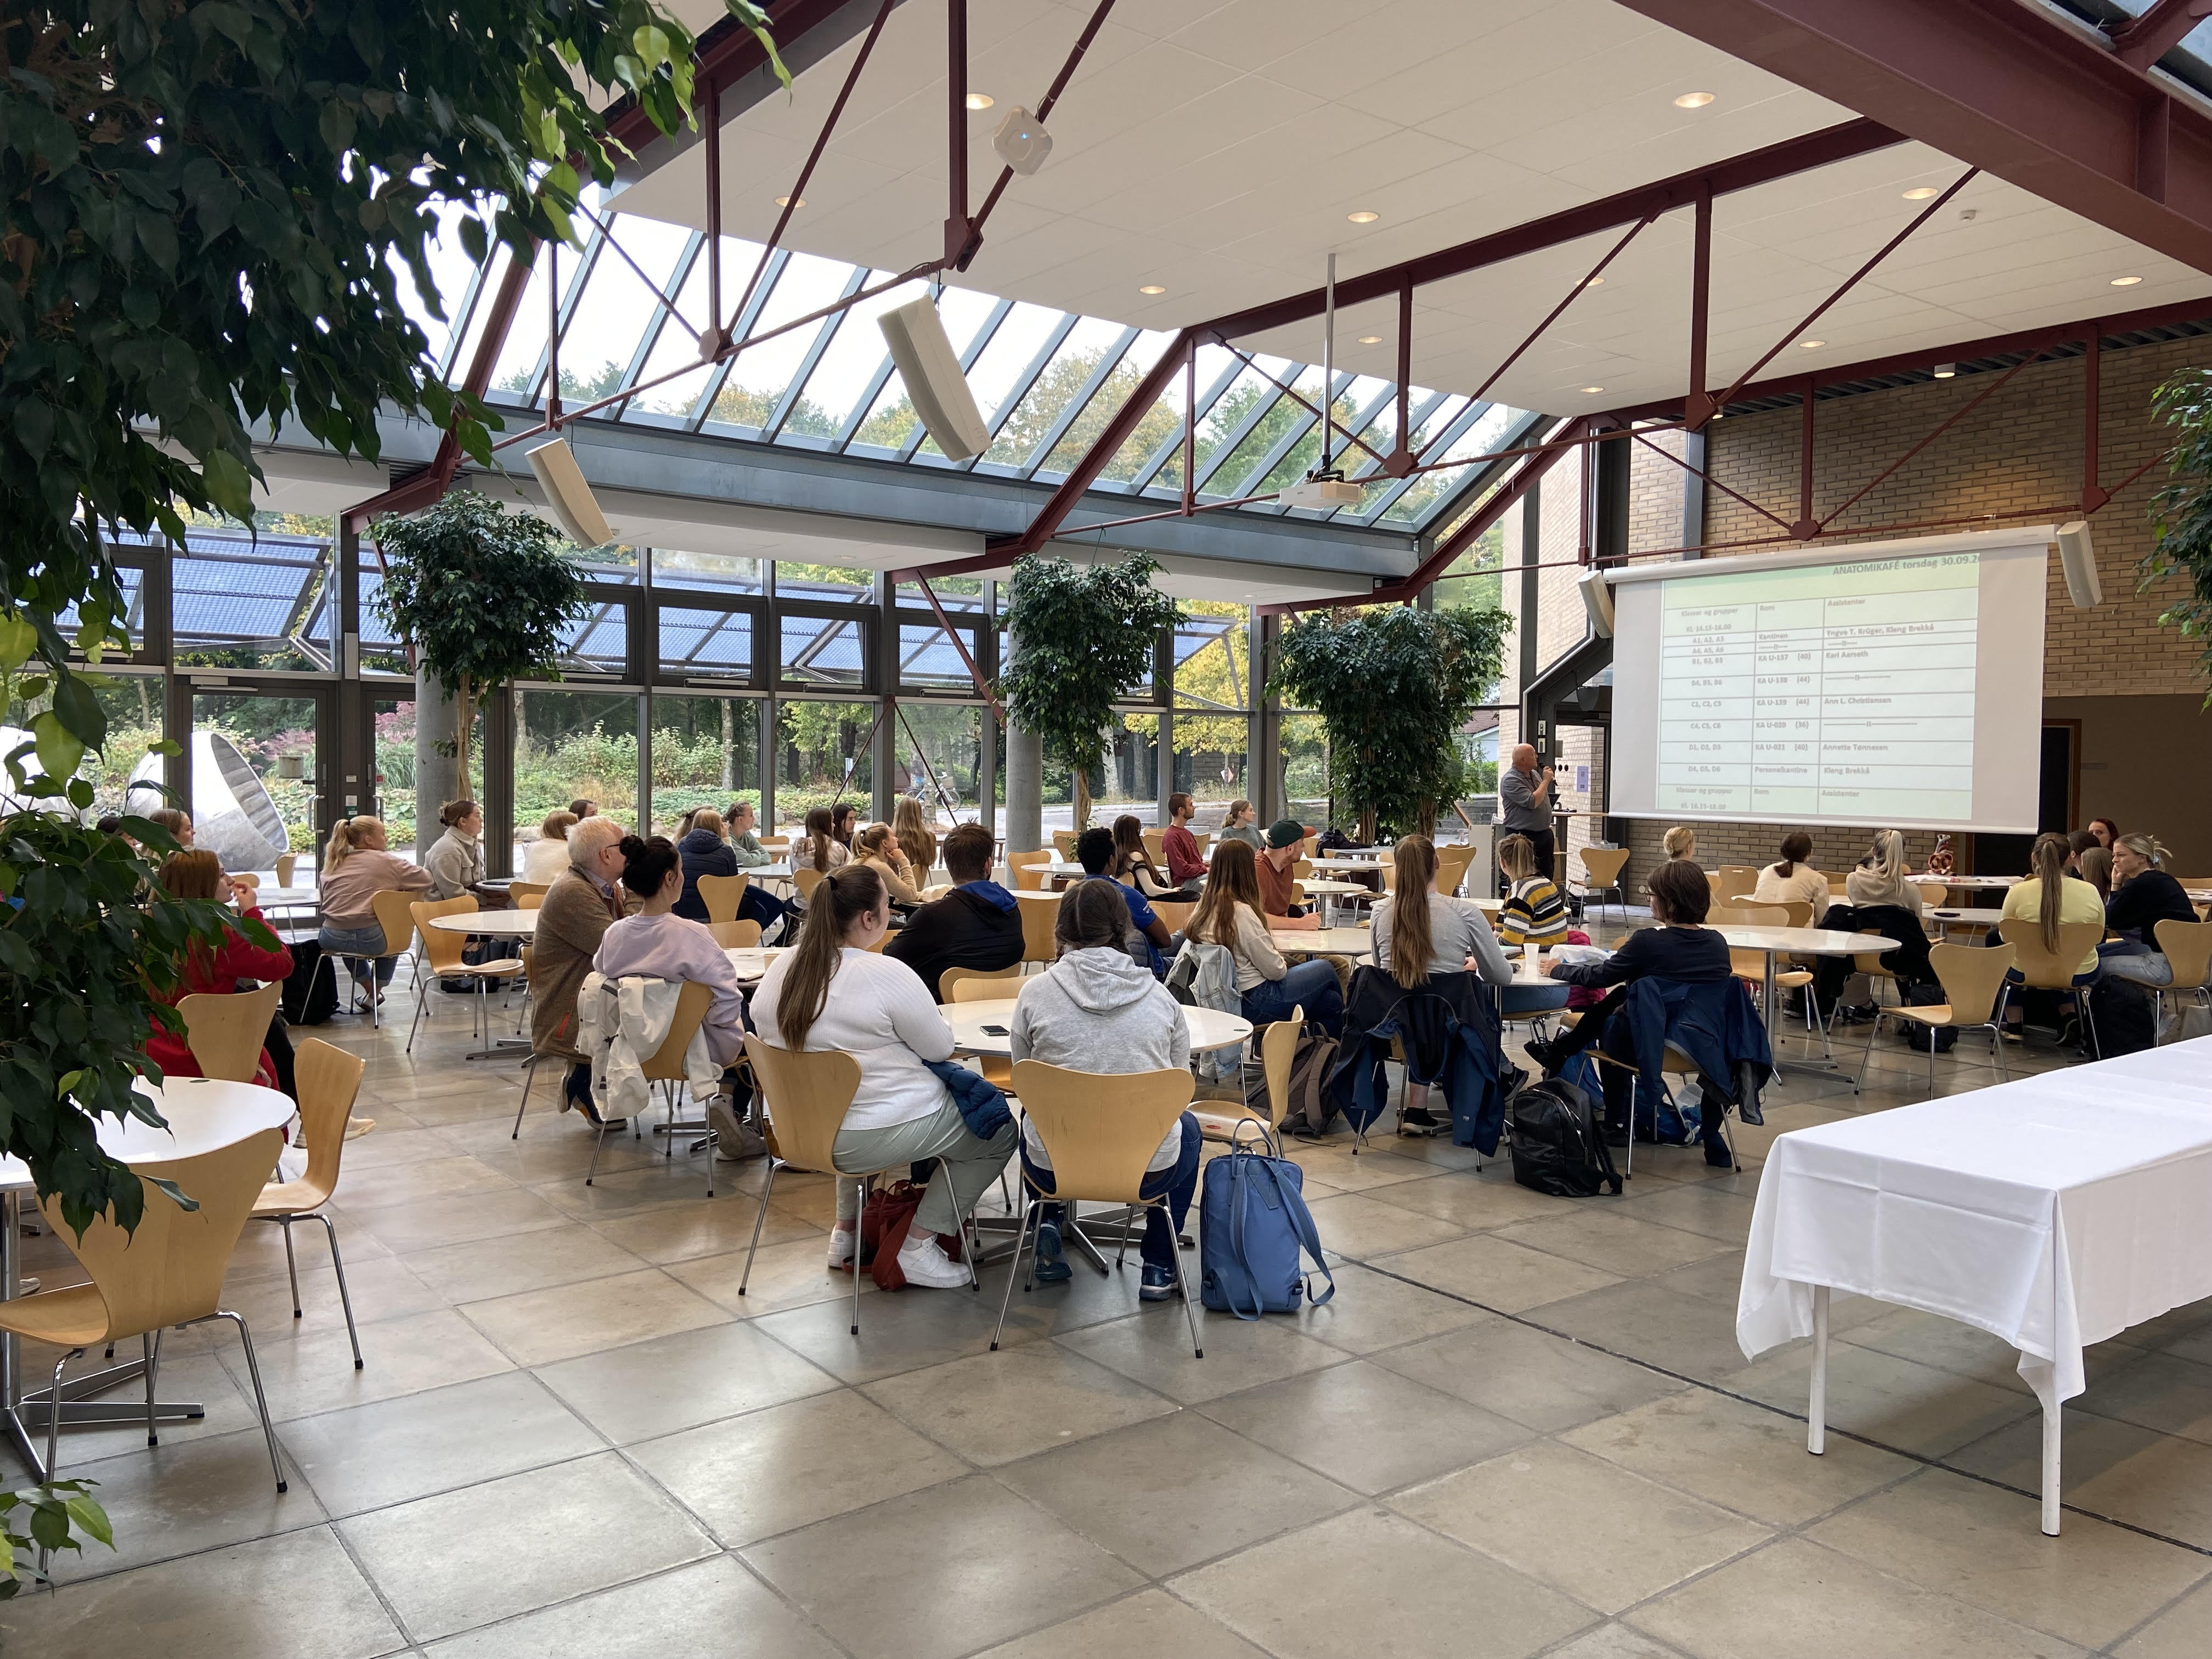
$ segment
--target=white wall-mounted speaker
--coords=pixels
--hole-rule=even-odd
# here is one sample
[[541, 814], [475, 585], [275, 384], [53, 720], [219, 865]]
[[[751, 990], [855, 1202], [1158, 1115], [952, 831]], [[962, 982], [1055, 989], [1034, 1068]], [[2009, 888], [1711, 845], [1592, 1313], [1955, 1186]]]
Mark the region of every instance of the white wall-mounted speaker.
[[526, 452], [526, 458], [547, 499], [548, 507], [566, 536], [580, 547], [588, 549], [604, 545], [614, 540], [614, 533], [596, 501], [566, 439], [557, 436]]
[[878, 323], [919, 417], [947, 458], [958, 462], [981, 453], [989, 446], [990, 436], [932, 298], [925, 296], [881, 314]]
[[2065, 582], [2073, 605], [2079, 609], [2094, 609], [2102, 602], [2101, 585], [2089, 526], [2087, 520], [2077, 520], [2061, 526], [2056, 532]]
[[1583, 572], [1577, 581], [1588, 612], [1591, 627], [1597, 637], [1611, 638], [1614, 631], [1614, 609], [1609, 586], [1603, 571], [1595, 568]]

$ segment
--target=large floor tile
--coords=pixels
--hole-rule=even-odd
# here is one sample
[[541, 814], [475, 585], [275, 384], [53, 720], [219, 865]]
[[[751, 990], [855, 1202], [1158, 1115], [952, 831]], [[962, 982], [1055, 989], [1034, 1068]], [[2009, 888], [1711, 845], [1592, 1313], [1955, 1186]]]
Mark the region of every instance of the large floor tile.
[[526, 1372], [511, 1371], [479, 1380], [291, 1421], [284, 1427], [283, 1443], [329, 1513], [347, 1516], [586, 1455], [601, 1449], [602, 1440]]
[[1465, 1231], [1489, 1230], [1522, 1220], [1557, 1217], [1577, 1201], [1542, 1194], [1513, 1182], [1508, 1164], [1495, 1161], [1480, 1175], [1456, 1173], [1389, 1185], [1369, 1194], [1374, 1201], [1405, 1208], [1445, 1221]]
[[1402, 1345], [1471, 1324], [1488, 1316], [1464, 1300], [1407, 1282], [1392, 1274], [1348, 1263], [1334, 1269], [1335, 1293], [1327, 1303], [1303, 1307], [1297, 1317], [1300, 1333], [1348, 1352], [1364, 1353]]
[[1580, 1262], [1625, 1279], [1644, 1279], [1663, 1271], [1708, 1258], [1729, 1248], [1721, 1242], [1700, 1234], [1636, 1218], [1618, 1210], [1593, 1209], [1576, 1214], [1514, 1223], [1496, 1231], [1492, 1236]]
[[342, 1537], [418, 1642], [434, 1639], [709, 1555], [713, 1543], [665, 1497], [613, 1453], [605, 1453], [361, 1516], [338, 1524]]
[[[763, 1242], [754, 1256], [747, 1279], [747, 1252], [743, 1247], [724, 1254], [678, 1259], [668, 1263], [664, 1271], [731, 1313], [749, 1318], [818, 1303], [842, 1300], [850, 1308], [854, 1288], [852, 1277], [826, 1269], [827, 1231], [813, 1230], [781, 1244]], [[662, 1214], [683, 1216], [681, 1206], [631, 1219], [645, 1223]], [[864, 1302], [875, 1294], [873, 1285], [863, 1276], [861, 1289]], [[601, 1224], [598, 1231], [605, 1231], [611, 1224]], [[771, 1206], [771, 1220], [780, 1210]]]
[[2069, 1644], [1887, 1574], [1807, 1540], [1790, 1538], [1749, 1555], [1626, 1615], [1627, 1622], [1699, 1659], [1773, 1659], [1785, 1641], [1790, 1659], [1871, 1659], [1871, 1656], [1942, 1655], [1946, 1659], [2075, 1659], [2083, 1651]]
[[1616, 1613], [1769, 1539], [1767, 1528], [1567, 1446], [1537, 1443], [1400, 1494], [1391, 1501], [1397, 1510], [1607, 1613]]
[[62, 1462], [62, 1477], [97, 1481], [95, 1495], [113, 1523], [114, 1550], [91, 1544], [82, 1553], [63, 1553], [52, 1564], [56, 1577], [67, 1582], [316, 1525], [326, 1517], [314, 1494], [286, 1468], [289, 1491], [277, 1493], [264, 1437], [258, 1425], [250, 1430], [86, 1463]]
[[2203, 1443], [2212, 1443], [2212, 1366], [2166, 1352], [2141, 1355], [2127, 1351], [2110, 1355], [2114, 1363], [2102, 1371], [2090, 1370], [2088, 1391], [2072, 1403], [2085, 1412], [2106, 1416]]
[[[2063, 1418], [2062, 1491], [2067, 1503], [2212, 1550], [2212, 1448], [2069, 1408]], [[2041, 1486], [2041, 1416], [2038, 1412], [1954, 1454], [1951, 1460], [1961, 1468], [2036, 1492]]]
[[[745, 1552], [748, 1561], [857, 1659], [949, 1659], [1046, 1626], [1139, 1586], [1139, 1575], [988, 1476], [976, 1476], [901, 1498], [756, 1545]], [[854, 1595], [855, 1564], [864, 1562], [869, 1594]]]
[[[205, 1408], [201, 1419], [162, 1419], [156, 1425], [161, 1444], [172, 1447], [260, 1426], [251, 1394], [213, 1352], [172, 1352], [175, 1332], [171, 1343], [165, 1343], [158, 1370], [158, 1393], [163, 1401], [190, 1401]], [[58, 1455], [64, 1474], [72, 1466], [144, 1450], [148, 1435], [143, 1418], [114, 1425], [64, 1425]], [[133, 1382], [99, 1396], [104, 1404], [143, 1405], [143, 1382]], [[35, 1356], [45, 1362], [25, 1368], [42, 1389], [51, 1378], [51, 1351], [24, 1346], [27, 1359]], [[71, 1363], [65, 1377], [105, 1368], [106, 1362], [95, 1352]], [[118, 1346], [117, 1361], [138, 1359], [143, 1351], [135, 1340]], [[43, 1422], [31, 1429], [43, 1455]], [[226, 1324], [222, 1334], [235, 1347], [235, 1339]]]
[[572, 1224], [472, 1241], [410, 1254], [401, 1259], [406, 1267], [450, 1304], [477, 1302], [642, 1270], [648, 1263], [580, 1224]]
[[977, 1659], [1129, 1659], [1129, 1655], [1164, 1656], [1170, 1659], [1266, 1659], [1258, 1650], [1205, 1614], [1157, 1589], [1149, 1589], [992, 1649]]
[[1462, 1659], [1522, 1659], [1594, 1622], [1594, 1615], [1558, 1593], [1392, 1514], [1364, 1506], [1263, 1544], [1177, 1578], [1174, 1592], [1280, 1659], [1371, 1659], [1377, 1654], [1414, 1656], [1448, 1651]]
[[361, 1213], [392, 1205], [505, 1189], [514, 1186], [509, 1178], [471, 1156], [453, 1151], [447, 1155], [374, 1167], [344, 1166], [342, 1175], [343, 1199], [349, 1212]]
[[526, 1231], [548, 1230], [562, 1224], [563, 1214], [532, 1191], [509, 1186], [489, 1192], [415, 1200], [366, 1212], [354, 1220], [354, 1227], [395, 1254], [407, 1255], [436, 1248]]
[[1158, 1304], [1145, 1314], [1081, 1330], [1060, 1339], [1065, 1345], [1182, 1404], [1189, 1404], [1345, 1361], [1346, 1352], [1300, 1334], [1288, 1319], [1277, 1316], [1241, 1322], [1226, 1314], [1201, 1313], [1200, 1328], [1205, 1357], [1194, 1358], [1187, 1325], [1180, 1309]]
[[649, 1269], [467, 1304], [459, 1310], [484, 1335], [522, 1364], [537, 1365], [727, 1321], [727, 1313], [657, 1269]]
[[1149, 1577], [1162, 1577], [1346, 1509], [1358, 1502], [1358, 1494], [1255, 1444], [1203, 1416], [1186, 1412], [1022, 1461], [1000, 1471], [1000, 1479]]
[[1734, 1308], [1681, 1295], [1648, 1280], [1632, 1279], [1531, 1310], [1528, 1317], [1542, 1326], [1686, 1376], [1718, 1382], [1750, 1366], [1736, 1341]]
[[1353, 1192], [1316, 1201], [1310, 1206], [1318, 1235], [1327, 1250], [1360, 1258], [1402, 1251], [1447, 1241], [1466, 1231], [1456, 1224]]
[[2201, 1659], [2212, 1644], [2212, 1585], [2203, 1585], [2177, 1601], [2113, 1650], [2119, 1659]]
[[1619, 1282], [1620, 1276], [1486, 1234], [1378, 1259], [1376, 1267], [1503, 1312], [1513, 1313]]
[[435, 1643], [428, 1651], [435, 1659], [546, 1659], [547, 1656], [591, 1656], [592, 1659], [671, 1659], [671, 1656], [713, 1654], [719, 1659], [838, 1659], [835, 1646], [733, 1559], [719, 1556]]
[[1578, 1344], [1502, 1319], [1490, 1317], [1473, 1327], [1374, 1356], [1374, 1363], [1540, 1432], [1554, 1432], [1674, 1393], [1686, 1386], [1677, 1380]]
[[[421, 1391], [514, 1369], [512, 1362], [454, 1310], [441, 1310], [381, 1322], [362, 1331], [364, 1368], [356, 1370], [346, 1332], [341, 1328], [258, 1351], [260, 1370], [273, 1418], [287, 1419]], [[225, 1363], [242, 1384], [247, 1377], [242, 1359], [225, 1354]]]
[[1174, 1403], [1119, 1373], [1051, 1342], [1035, 1341], [866, 1384], [862, 1392], [902, 1420], [979, 1467], [992, 1467], [1175, 1411]]
[[841, 1389], [720, 1421], [632, 1447], [629, 1455], [700, 1519], [726, 1547], [743, 1546], [969, 1474], [969, 1466], [854, 1392]]
[[[757, 1200], [742, 1193], [720, 1193], [717, 1196], [596, 1221], [594, 1230], [613, 1244], [644, 1260], [660, 1265], [745, 1250], [751, 1240], [760, 1208]], [[821, 1229], [773, 1204], [759, 1231], [763, 1246], [821, 1237]]]
[[1841, 1435], [1830, 1436], [1820, 1457], [1808, 1453], [1803, 1422], [1702, 1389], [1690, 1388], [1615, 1416], [1602, 1417], [1559, 1437], [1571, 1445], [1771, 1526], [1798, 1526], [1913, 1473], [1920, 1465]]
[[[1747, 1237], [1754, 1206], [1751, 1194], [1718, 1190], [1717, 1182], [1680, 1182], [1666, 1190], [1635, 1192], [1623, 1199], [1613, 1214], [1702, 1234], [1729, 1245], [1741, 1247]], [[1751, 1180], [1748, 1172], [1737, 1180]]]
[[[762, 1316], [755, 1320], [757, 1327], [847, 1382], [866, 1382], [989, 1351], [998, 1310], [968, 1289], [908, 1289], [893, 1293], [868, 1292], [860, 1297], [859, 1335], [852, 1334], [853, 1306], [848, 1279], [845, 1294], [834, 1302], [814, 1303]], [[1004, 1338], [1007, 1346], [1030, 1340], [1030, 1334], [1009, 1320]], [[817, 1272], [821, 1272], [822, 1250], [810, 1244]]]
[[627, 1444], [829, 1390], [838, 1386], [836, 1379], [745, 1322], [726, 1322], [611, 1349], [539, 1367], [536, 1375], [572, 1409], [616, 1444]]
[[[238, 1281], [227, 1278], [221, 1305], [246, 1317], [258, 1346], [343, 1332], [345, 1309], [320, 1227], [311, 1225], [295, 1229], [300, 1259], [298, 1318], [293, 1316], [293, 1292], [289, 1277], [282, 1273], [257, 1275]], [[352, 1240], [341, 1229], [340, 1247], [345, 1260], [345, 1290], [357, 1328], [363, 1332], [384, 1321], [442, 1309], [449, 1301], [389, 1253], [356, 1261], [351, 1251]], [[229, 1329], [212, 1325], [198, 1328], [209, 1350], [236, 1344]], [[164, 1365], [179, 1334], [173, 1331], [164, 1346]]]
[[11, 1646], [44, 1659], [112, 1659], [118, 1653], [159, 1655], [161, 1659], [368, 1659], [402, 1650], [405, 1641], [328, 1527], [313, 1527], [69, 1585], [54, 1595], [27, 1594], [8, 1602], [0, 1615]]
[[[1907, 1451], [1928, 1456], [1942, 1456], [2037, 1411], [2034, 1398], [1914, 1362], [1831, 1340], [1827, 1378], [1828, 1424]], [[1730, 1386], [1743, 1394], [1798, 1413], [1805, 1411], [1809, 1393], [1810, 1345], [1801, 1344], [1736, 1374]]]

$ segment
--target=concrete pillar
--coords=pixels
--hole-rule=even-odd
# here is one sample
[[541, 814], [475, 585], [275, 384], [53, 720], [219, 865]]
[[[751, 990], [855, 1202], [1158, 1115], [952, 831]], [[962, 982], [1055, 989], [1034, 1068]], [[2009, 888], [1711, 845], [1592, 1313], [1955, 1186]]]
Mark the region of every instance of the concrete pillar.
[[443, 804], [457, 797], [458, 759], [453, 750], [457, 731], [457, 707], [442, 684], [424, 674], [418, 674], [415, 708], [416, 724], [415, 766], [416, 839], [415, 858], [419, 863], [444, 831], [437, 818]]
[[[1006, 801], [1003, 841], [1007, 853], [1039, 850], [1046, 845], [1042, 827], [1042, 756], [1041, 738], [1010, 720], [1006, 734]], [[1018, 651], [1018, 643], [1009, 633], [1007, 648], [1010, 659]]]

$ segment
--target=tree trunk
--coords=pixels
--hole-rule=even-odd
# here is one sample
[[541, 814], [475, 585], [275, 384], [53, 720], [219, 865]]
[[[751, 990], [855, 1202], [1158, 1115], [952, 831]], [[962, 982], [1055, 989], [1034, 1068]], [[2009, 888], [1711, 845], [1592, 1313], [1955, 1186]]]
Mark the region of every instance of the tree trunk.
[[451, 693], [455, 708], [455, 748], [456, 799], [477, 798], [473, 790], [471, 767], [471, 744], [477, 700], [468, 683], [453, 687]]
[[1362, 807], [1358, 817], [1358, 832], [1362, 846], [1374, 846], [1378, 828], [1376, 811], [1372, 806]]
[[1091, 799], [1086, 768], [1077, 768], [1074, 775], [1073, 829], [1079, 833], [1090, 827]]
[[721, 732], [721, 784], [725, 791], [733, 791], [737, 786], [734, 750], [734, 703], [731, 699], [722, 698], [720, 706]]
[[452, 726], [459, 708], [445, 685], [425, 672], [418, 676], [415, 700], [416, 729], [415, 750], [416, 860], [419, 863], [442, 831], [437, 817], [443, 801], [458, 797]]
[[1433, 799], [1423, 797], [1419, 803], [1417, 813], [1418, 834], [1433, 840], [1439, 814], [1437, 803]]

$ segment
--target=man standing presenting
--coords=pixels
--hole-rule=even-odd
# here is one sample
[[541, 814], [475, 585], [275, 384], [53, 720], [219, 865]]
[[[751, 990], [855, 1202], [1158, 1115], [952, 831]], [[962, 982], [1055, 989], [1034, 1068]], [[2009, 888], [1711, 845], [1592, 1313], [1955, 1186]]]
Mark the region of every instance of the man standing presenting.
[[1554, 836], [1553, 824], [1554, 769], [1547, 763], [1539, 773], [1535, 747], [1526, 743], [1516, 745], [1510, 755], [1510, 769], [1499, 778], [1499, 794], [1504, 805], [1503, 830], [1507, 835], [1518, 834], [1528, 839], [1535, 854], [1537, 873], [1547, 879], [1554, 879]]

